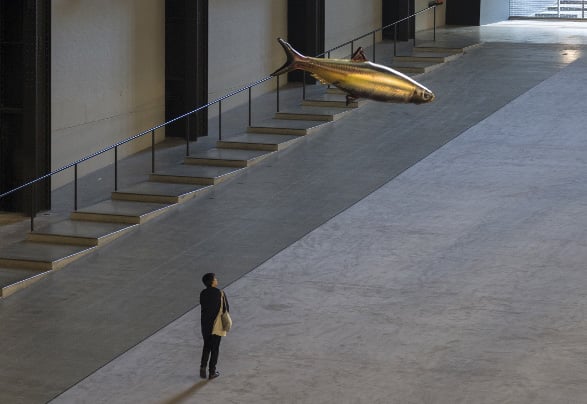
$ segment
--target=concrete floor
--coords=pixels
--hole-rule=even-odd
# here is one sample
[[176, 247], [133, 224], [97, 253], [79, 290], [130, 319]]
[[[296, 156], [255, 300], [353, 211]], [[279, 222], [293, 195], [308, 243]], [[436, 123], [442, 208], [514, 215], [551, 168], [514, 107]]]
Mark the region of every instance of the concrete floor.
[[[21, 403], [82, 403], [309, 402], [340, 403], [521, 403], [584, 402], [587, 395], [587, 363], [584, 359], [587, 333], [586, 309], [587, 213], [585, 114], [587, 26], [573, 23], [555, 25], [513, 22], [441, 32], [447, 42], [453, 37], [483, 38], [486, 44], [418, 79], [438, 94], [434, 104], [418, 106], [371, 103], [292, 148], [257, 165], [241, 177], [151, 223], [89, 257], [83, 259], [0, 302], [0, 364], [0, 402]], [[197, 378], [201, 346], [197, 300], [202, 273], [215, 270], [230, 299], [235, 328], [222, 342], [219, 367], [222, 377], [210, 383]]]

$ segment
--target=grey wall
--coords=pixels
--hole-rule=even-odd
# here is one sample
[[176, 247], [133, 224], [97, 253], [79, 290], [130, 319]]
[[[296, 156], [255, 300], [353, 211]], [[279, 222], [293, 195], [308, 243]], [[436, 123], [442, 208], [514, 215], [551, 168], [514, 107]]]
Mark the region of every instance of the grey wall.
[[[266, 76], [284, 63], [285, 59], [284, 52], [276, 40], [277, 37], [287, 38], [287, 0], [215, 0], [209, 2], [209, 102]], [[242, 97], [237, 96], [223, 102], [223, 111], [248, 101], [245, 92]], [[254, 90], [256, 96], [275, 87], [275, 79]], [[217, 108], [211, 107], [209, 117], [217, 116]]]
[[509, 0], [481, 0], [480, 19], [480, 24], [482, 25], [507, 20], [509, 17]]
[[[365, 0], [361, 1], [349, 0], [326, 0], [325, 5], [326, 12], [325, 29], [325, 49], [327, 50], [332, 48], [370, 31], [381, 27], [382, 21], [382, 5], [381, 0]], [[347, 57], [350, 52], [350, 47], [344, 48], [332, 53], [331, 57]], [[357, 46], [369, 46], [372, 42], [372, 37], [366, 37], [363, 42], [357, 44]]]
[[[417, 16], [416, 21], [416, 32], [424, 30], [428, 30], [433, 28], [435, 21], [437, 27], [445, 26], [446, 7], [444, 3], [443, 5], [436, 7], [436, 22], [434, 19], [434, 11], [432, 10], [421, 14]], [[424, 9], [428, 7], [430, 0], [415, 0], [415, 10], [416, 12]], [[445, 0], [445, 4], [448, 0]]]
[[[51, 115], [52, 169], [56, 169], [94, 152], [156, 125], [164, 121], [164, 0], [75, 0], [53, 0], [52, 5], [51, 60], [52, 77], [51, 90]], [[114, 157], [110, 154], [80, 165], [80, 175], [112, 163]], [[151, 145], [147, 137], [144, 142], [135, 142], [129, 147], [120, 147], [119, 158]], [[55, 176], [52, 181], [53, 189], [73, 179], [72, 173]], [[157, 138], [162, 139], [164, 134], [162, 129]]]

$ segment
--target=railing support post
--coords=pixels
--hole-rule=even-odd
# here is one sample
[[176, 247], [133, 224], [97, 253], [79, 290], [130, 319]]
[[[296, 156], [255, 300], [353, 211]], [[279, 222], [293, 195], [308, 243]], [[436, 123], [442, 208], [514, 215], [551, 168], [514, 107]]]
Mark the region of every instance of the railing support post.
[[276, 102], [277, 103], [276, 108], [276, 112], [280, 112], [280, 80], [279, 76], [276, 77], [277, 81]]
[[306, 101], [306, 71], [303, 71], [302, 74], [302, 100]]
[[434, 6], [433, 13], [433, 40], [435, 43], [436, 39], [436, 6]]
[[191, 115], [188, 115], [187, 117], [186, 128], [186, 156], [189, 156], [190, 154], [190, 138], [189, 140], [190, 134], [190, 119]]
[[251, 127], [252, 125], [252, 107], [251, 109], [252, 99], [251, 93], [252, 91], [252, 87], [249, 87], [248, 90], [248, 126]]
[[372, 45], [372, 50], [373, 48], [372, 55], [372, 59], [375, 64], [376, 60], [376, 31], [373, 32]]
[[151, 173], [155, 173], [155, 130], [152, 130], [151, 133], [151, 144], [152, 148], [151, 159]]
[[34, 231], [34, 226], [35, 206], [35, 193], [36, 183], [31, 185], [31, 205], [30, 224], [30, 232]]
[[220, 100], [218, 104], [219, 106], [219, 121], [218, 126], [219, 136], [219, 140], [222, 140], [222, 101]]
[[118, 147], [117, 145], [114, 149], [114, 156], [115, 162], [114, 160], [115, 169], [115, 173], [114, 184], [115, 182], [114, 190], [117, 191], [118, 189]]
[[414, 15], [414, 34], [413, 43], [413, 47], [416, 47], [416, 15]]
[[76, 163], [74, 166], [74, 211], [77, 211], [78, 209], [78, 166]]
[[397, 23], [394, 23], [394, 56], [397, 56]]

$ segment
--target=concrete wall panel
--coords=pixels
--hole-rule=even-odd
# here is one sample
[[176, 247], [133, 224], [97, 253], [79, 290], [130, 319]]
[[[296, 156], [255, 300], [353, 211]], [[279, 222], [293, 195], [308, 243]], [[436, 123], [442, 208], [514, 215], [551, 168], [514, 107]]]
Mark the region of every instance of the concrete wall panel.
[[[216, 0], [209, 3], [209, 101], [213, 100], [252, 82], [267, 76], [283, 63], [285, 59], [282, 49], [276, 40], [277, 37], [287, 37], [287, 0], [249, 0], [245, 2], [238, 0]], [[248, 101], [246, 92], [223, 103], [223, 111]], [[275, 80], [259, 89], [254, 90], [254, 95], [275, 87]], [[217, 108], [212, 107], [209, 116], [214, 117], [217, 113]]]
[[[52, 5], [52, 168], [55, 169], [164, 121], [164, 0], [76, 0], [53, 0]], [[150, 138], [120, 150], [119, 157], [136, 151], [150, 144]], [[101, 159], [80, 165], [80, 173], [102, 167], [108, 159]], [[53, 181], [54, 188], [67, 181], [66, 176], [61, 176]], [[158, 140], [165, 134], [160, 131]]]
[[[431, 10], [424, 12], [420, 14], [416, 17], [416, 31], [419, 31], [431, 29], [434, 27], [434, 11], [432, 8]], [[446, 6], [442, 5], [436, 8], [436, 27], [445, 26], [445, 14]], [[415, 4], [415, 8], [416, 12], [427, 8], [430, 0], [416, 0]]]
[[[325, 5], [326, 12], [325, 31], [325, 50], [330, 49], [375, 29], [381, 28], [382, 22], [382, 0], [355, 1], [353, 0], [326, 0]], [[331, 57], [348, 57], [350, 53], [350, 46], [332, 53]], [[372, 43], [372, 37], [368, 37], [357, 43], [357, 46], [370, 46]], [[378, 34], [377, 39], [379, 41], [382, 35]]]

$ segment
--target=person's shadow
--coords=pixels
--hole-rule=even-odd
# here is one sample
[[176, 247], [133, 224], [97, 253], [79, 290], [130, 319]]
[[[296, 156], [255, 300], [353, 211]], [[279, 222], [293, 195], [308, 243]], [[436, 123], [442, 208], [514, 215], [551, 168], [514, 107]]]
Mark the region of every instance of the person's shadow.
[[194, 395], [194, 394], [208, 383], [208, 380], [202, 380], [186, 390], [177, 394], [177, 395], [161, 402], [161, 404], [181, 404], [187, 399]]

